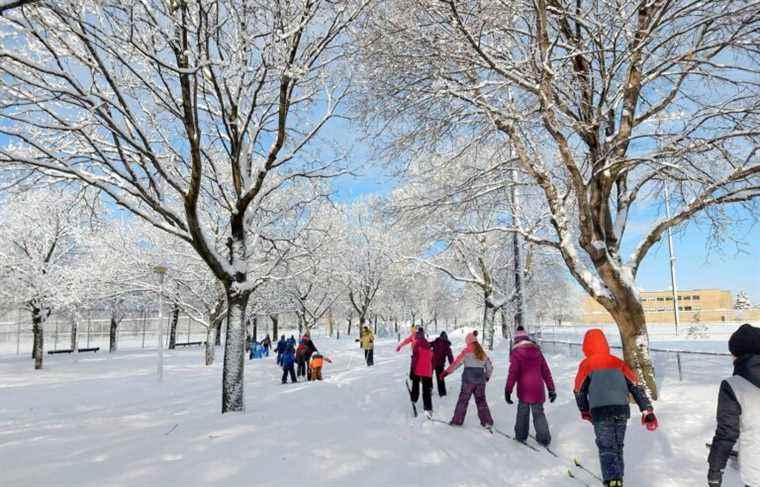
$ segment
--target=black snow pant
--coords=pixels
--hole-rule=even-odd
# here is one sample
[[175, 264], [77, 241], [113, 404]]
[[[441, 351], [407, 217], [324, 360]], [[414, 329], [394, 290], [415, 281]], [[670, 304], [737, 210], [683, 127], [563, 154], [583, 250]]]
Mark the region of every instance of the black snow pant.
[[520, 401], [518, 404], [515, 426], [515, 436], [518, 441], [526, 441], [528, 437], [530, 428], [529, 424], [530, 416], [533, 415], [533, 421], [536, 434], [536, 441], [541, 444], [547, 446], [551, 443], [551, 437], [549, 427], [544, 411], [543, 404], [540, 403], [530, 404]]
[[288, 375], [290, 375], [291, 381], [293, 383], [297, 382], [295, 370], [293, 364], [286, 366], [283, 367], [282, 383], [284, 384], [287, 383], [287, 379]]
[[622, 414], [593, 421], [603, 480], [606, 481], [624, 478], [624, 458], [623, 449], [628, 420], [628, 416]]
[[306, 377], [307, 375], [307, 361], [304, 359], [306, 358], [302, 358], [297, 361], [298, 366], [297, 369], [297, 375], [300, 377]]
[[371, 366], [374, 364], [373, 355], [373, 349], [365, 349], [364, 351], [365, 357], [365, 359], [367, 366]]
[[435, 372], [437, 383], [437, 388], [439, 396], [440, 397], [446, 396], [447, 394], [446, 386], [444, 378], [440, 377], [445, 369], [445, 365], [441, 365], [436, 367], [435, 368]]
[[427, 411], [432, 411], [432, 387], [433, 389], [432, 377], [424, 377], [416, 375], [413, 375], [412, 379], [411, 398], [412, 402], [416, 403], [419, 398], [420, 392], [420, 382], [422, 386], [422, 394], [424, 410]]

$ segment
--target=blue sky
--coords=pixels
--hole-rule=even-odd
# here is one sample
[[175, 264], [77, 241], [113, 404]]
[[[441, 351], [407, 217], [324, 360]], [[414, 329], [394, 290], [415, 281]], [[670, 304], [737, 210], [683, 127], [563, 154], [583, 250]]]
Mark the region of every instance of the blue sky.
[[[733, 295], [742, 290], [747, 292], [753, 304], [760, 304], [760, 226], [747, 224], [734, 227], [733, 235], [743, 244], [739, 247], [733, 243], [727, 243], [718, 250], [709, 248], [709, 228], [692, 222], [674, 232], [674, 240], [677, 263], [677, 287], [682, 290], [712, 288], [730, 290]], [[369, 193], [385, 195], [392, 189], [394, 184], [382, 169], [364, 166], [364, 174], [356, 177], [342, 177], [334, 182], [338, 201], [351, 201]], [[639, 287], [644, 290], [663, 290], [671, 288], [667, 242], [664, 238], [651, 249], [640, 268], [637, 280]], [[642, 210], [632, 216], [624, 245], [625, 255], [629, 255], [633, 246], [639, 242], [642, 234], [655, 220], [662, 209], [659, 203]], [[366, 154], [353, 154], [353, 160], [366, 159]]]

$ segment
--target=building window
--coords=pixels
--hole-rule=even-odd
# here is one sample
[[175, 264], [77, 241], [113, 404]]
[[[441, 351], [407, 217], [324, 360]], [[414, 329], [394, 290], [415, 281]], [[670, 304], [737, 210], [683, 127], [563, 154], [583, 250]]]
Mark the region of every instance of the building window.
[[700, 296], [696, 295], [693, 295], [692, 298], [694, 300], [700, 300]]
[[686, 300], [691, 300], [692, 298], [692, 296], [690, 295], [686, 295], [688, 296], [683, 296], [683, 299]]
[[659, 297], [658, 296], [657, 301], [664, 301], [664, 298], [663, 297]]

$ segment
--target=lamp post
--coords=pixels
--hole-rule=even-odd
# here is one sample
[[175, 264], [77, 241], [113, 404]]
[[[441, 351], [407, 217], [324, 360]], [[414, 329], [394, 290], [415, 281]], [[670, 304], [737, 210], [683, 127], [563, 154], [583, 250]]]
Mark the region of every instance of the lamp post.
[[159, 280], [160, 288], [159, 300], [157, 332], [157, 351], [157, 373], [159, 382], [163, 381], [163, 340], [162, 325], [163, 315], [162, 311], [163, 305], [163, 288], [167, 267], [163, 265], [154, 266], [154, 271], [157, 275]]
[[[673, 301], [673, 305], [675, 328], [675, 333], [677, 337], [680, 321], [679, 305], [676, 275], [676, 260], [671, 227], [667, 228], [670, 267], [671, 283]], [[669, 200], [669, 193], [667, 184], [665, 184], [664, 192], [666, 216], [669, 220], [671, 218], [671, 214]]]

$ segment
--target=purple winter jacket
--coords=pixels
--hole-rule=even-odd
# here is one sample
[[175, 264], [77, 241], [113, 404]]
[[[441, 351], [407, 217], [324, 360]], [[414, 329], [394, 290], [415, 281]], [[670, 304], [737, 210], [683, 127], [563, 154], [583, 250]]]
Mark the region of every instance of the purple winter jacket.
[[451, 347], [451, 343], [446, 339], [440, 336], [431, 343], [433, 351], [433, 368], [444, 367], [446, 364], [447, 357], [449, 364], [453, 363], [454, 359]]
[[509, 373], [506, 385], [506, 391], [511, 394], [516, 383], [517, 387], [517, 396], [520, 401], [531, 404], [544, 403], [546, 398], [544, 383], [549, 391], [554, 391], [555, 387], [549, 367], [539, 347], [527, 338], [518, 339], [510, 353]]

